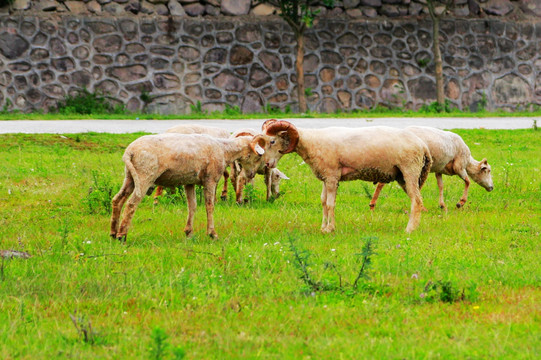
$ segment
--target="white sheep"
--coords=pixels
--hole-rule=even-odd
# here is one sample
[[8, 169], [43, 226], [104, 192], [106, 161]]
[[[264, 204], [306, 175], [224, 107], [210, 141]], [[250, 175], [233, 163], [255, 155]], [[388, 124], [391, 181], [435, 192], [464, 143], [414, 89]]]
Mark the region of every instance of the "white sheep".
[[[181, 124], [170, 128], [166, 130], [166, 133], [191, 134], [204, 134], [219, 138], [229, 138], [231, 133], [227, 130], [221, 128], [210, 126], [206, 126], [195, 124]], [[226, 168], [223, 174], [224, 178], [223, 189], [222, 187], [221, 197], [222, 201], [227, 199], [229, 173]], [[158, 197], [163, 194], [163, 186], [157, 186], [154, 197], [154, 204], [158, 204]], [[169, 190], [173, 192], [176, 188], [172, 188]]]
[[[491, 174], [491, 168], [486, 158], [480, 161], [476, 161], [471, 155], [470, 149], [468, 147], [460, 136], [451, 132], [429, 127], [412, 126], [405, 129], [413, 133], [426, 143], [430, 151], [433, 161], [430, 172], [435, 173], [439, 190], [439, 207], [446, 210], [443, 194], [443, 185], [442, 174], [451, 176], [458, 175], [465, 183], [465, 188], [462, 197], [456, 205], [459, 209], [466, 204], [470, 182], [469, 177], [488, 191], [492, 191], [494, 187]], [[374, 209], [376, 202], [384, 183], [379, 183], [370, 203], [370, 209]]]
[[[289, 178], [283, 172], [276, 168], [269, 168], [262, 162], [260, 166], [257, 170], [256, 174], [264, 175], [267, 192], [266, 195], [266, 200], [270, 201], [273, 197], [276, 198], [280, 196], [280, 183], [282, 179], [289, 180]], [[239, 164], [236, 161], [231, 168], [231, 180], [236, 192], [236, 202], [240, 204], [244, 202], [243, 193], [244, 186], [248, 183], [253, 185], [254, 177], [249, 177]], [[249, 136], [253, 137], [259, 133], [253, 129], [246, 128], [235, 131], [230, 137]]]
[[[297, 152], [310, 167], [317, 178], [324, 182], [321, 197], [323, 209], [322, 231], [327, 233], [335, 230], [335, 218], [334, 213], [337, 188], [340, 181], [359, 180], [388, 183], [396, 180], [411, 199], [411, 211], [406, 231], [411, 232], [418, 226], [423, 205], [420, 190], [428, 175], [432, 161], [427, 145], [412, 133], [406, 130], [380, 126], [363, 128], [345, 128], [335, 127], [319, 129], [301, 129], [286, 121], [278, 121], [273, 119], [263, 124], [263, 132], [271, 137], [270, 149], [277, 149], [282, 154]], [[272, 158], [266, 163], [271, 167], [275, 166], [277, 158]]]
[[[207, 214], [207, 234], [213, 238], [217, 238], [213, 218], [216, 186], [227, 165], [236, 160], [240, 162], [247, 172], [254, 174], [261, 162], [273, 162], [272, 151], [268, 154], [270, 139], [264, 135], [258, 135], [254, 137], [241, 137], [233, 139], [220, 139], [205, 135], [187, 135], [171, 133], [155, 135], [148, 135], [137, 139], [128, 146], [122, 158], [125, 164], [125, 177], [123, 185], [112, 201], [111, 236], [125, 241], [130, 223], [136, 209], [142, 198], [153, 185], [158, 185], [168, 187], [184, 185], [187, 197], [188, 207], [188, 219], [184, 231], [188, 237], [192, 234], [194, 214], [196, 208], [195, 185], [203, 185]], [[127, 202], [122, 221], [118, 227], [122, 206]], [[273, 156], [277, 158], [277, 150]]]

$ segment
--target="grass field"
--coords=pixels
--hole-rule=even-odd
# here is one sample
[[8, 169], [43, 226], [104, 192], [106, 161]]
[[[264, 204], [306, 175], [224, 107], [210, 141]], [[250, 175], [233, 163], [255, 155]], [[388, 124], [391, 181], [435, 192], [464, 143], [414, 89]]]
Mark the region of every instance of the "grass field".
[[194, 238], [186, 239], [183, 233], [187, 212], [182, 196], [164, 196], [156, 207], [147, 196], [137, 211], [125, 246], [109, 238], [109, 198], [117, 192], [123, 179], [122, 150], [141, 134], [0, 135], [0, 248], [29, 252], [33, 257], [0, 260], [0, 359], [411, 359], [532, 359], [541, 357], [541, 131], [457, 130], [469, 145], [476, 160], [487, 157], [492, 167], [495, 189], [491, 194], [473, 183], [466, 208], [458, 210], [454, 205], [462, 194], [463, 182], [457, 177], [444, 177], [447, 214], [439, 209], [436, 181], [432, 174], [422, 191], [428, 212], [423, 214], [418, 230], [409, 235], [404, 232], [408, 219], [409, 199], [396, 184], [384, 188], [374, 213], [367, 206], [375, 186], [361, 182], [341, 183], [337, 203], [337, 231], [330, 235], [321, 235], [320, 183], [296, 154], [285, 155], [278, 165], [292, 180], [282, 182], [282, 196], [272, 203], [265, 202], [262, 179], [247, 193], [253, 200], [241, 207], [234, 204], [232, 192], [228, 201], [218, 201], [215, 213], [216, 229], [221, 238], [215, 242], [205, 236], [205, 212], [201, 205], [196, 215]]

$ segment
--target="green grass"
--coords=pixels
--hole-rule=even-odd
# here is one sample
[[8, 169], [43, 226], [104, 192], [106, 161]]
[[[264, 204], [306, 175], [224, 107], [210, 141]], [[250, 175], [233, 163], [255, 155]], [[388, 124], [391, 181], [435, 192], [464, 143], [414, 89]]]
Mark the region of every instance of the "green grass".
[[[284, 195], [272, 203], [265, 202], [262, 179], [257, 179], [252, 202], [240, 207], [234, 204], [232, 192], [227, 202], [219, 201], [214, 214], [219, 240], [213, 241], [205, 236], [205, 210], [199, 206], [195, 221], [195, 236], [187, 240], [182, 231], [188, 211], [180, 196], [163, 196], [156, 207], [147, 196], [137, 211], [125, 246], [109, 238], [109, 215], [100, 199], [109, 187], [116, 193], [123, 179], [122, 149], [141, 134], [0, 135], [0, 249], [24, 250], [33, 256], [29, 259], [4, 259], [0, 264], [0, 359], [47, 359], [54, 358], [107, 359], [203, 359], [433, 359], [535, 359], [541, 354], [541, 268], [540, 264], [541, 202], [541, 131], [527, 130], [459, 130], [477, 160], [487, 157], [492, 166], [495, 188], [491, 193], [472, 183], [468, 203], [460, 211], [454, 207], [464, 188], [459, 177], [444, 177], [447, 214], [439, 210], [436, 180], [431, 175], [422, 191], [429, 213], [423, 213], [419, 229], [409, 235], [404, 232], [408, 219], [409, 200], [396, 184], [384, 187], [375, 212], [370, 212], [368, 204], [374, 185], [360, 182], [341, 183], [337, 201], [337, 231], [330, 235], [321, 235], [320, 183], [296, 154], [285, 155], [278, 166], [292, 179], [281, 183]], [[371, 240], [375, 250], [356, 289], [352, 285], [361, 268], [363, 247]], [[303, 279], [293, 249], [307, 262], [304, 268], [322, 290], [317, 291]]]
[[365, 117], [370, 118], [393, 117], [473, 117], [477, 118], [496, 117], [532, 117], [541, 116], [541, 110], [527, 111], [516, 111], [511, 113], [504, 111], [485, 111], [473, 112], [456, 110], [451, 112], [428, 112], [397, 109], [388, 109], [380, 107], [372, 110], [331, 113], [333, 114], [311, 112], [303, 114], [281, 112], [271, 113], [251, 113], [245, 114], [235, 111], [229, 111], [208, 113], [202, 112], [193, 112], [190, 114], [173, 114], [169, 115], [138, 113], [124, 113], [112, 114], [108, 113], [98, 114], [94, 113], [90, 114], [64, 113], [36, 113], [4, 112], [0, 111], [0, 120], [62, 120], [95, 119], [111, 120], [115, 119], [124, 120], [160, 120], [183, 119], [189, 120], [200, 119], [261, 119], [276, 118], [280, 119], [285, 118], [350, 118]]

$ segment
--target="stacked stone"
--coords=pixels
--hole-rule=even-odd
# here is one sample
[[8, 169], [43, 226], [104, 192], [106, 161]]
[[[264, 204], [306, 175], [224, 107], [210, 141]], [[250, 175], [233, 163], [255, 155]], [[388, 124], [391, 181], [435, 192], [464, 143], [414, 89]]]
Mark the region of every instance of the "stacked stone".
[[[65, 12], [69, 12], [73, 14], [101, 14], [122, 15], [126, 12], [143, 15], [182, 16], [196, 17], [201, 16], [224, 16], [253, 15], [258, 16], [276, 14], [278, 9], [265, 3], [261, 4], [254, 0], [80, 0], [76, 1], [62, 0], [15, 0], [10, 11]], [[427, 12], [425, 0], [337, 0], [332, 8], [327, 8], [321, 5], [315, 7], [322, 16], [332, 17], [346, 15], [352, 18], [371, 18], [379, 16], [389, 17], [414, 16]], [[499, 16], [541, 16], [541, 1], [537, 0], [454, 0], [454, 4], [449, 11], [453, 16], [476, 16], [485, 14]], [[436, 3], [438, 12], [443, 12], [445, 8], [442, 4]], [[9, 11], [6, 6], [3, 11]]]
[[[69, 95], [74, 95], [83, 88], [102, 93], [131, 110], [165, 113], [187, 113], [198, 101], [206, 111], [223, 110], [230, 106], [238, 106], [245, 112], [259, 112], [271, 107], [296, 109], [295, 40], [289, 26], [278, 17], [193, 19], [187, 18], [121, 17], [115, 18], [48, 15], [44, 17], [30, 16], [0, 16], [0, 105], [24, 111], [47, 110]], [[369, 108], [377, 105], [415, 108], [435, 100], [434, 66], [431, 53], [432, 40], [430, 19], [394, 21], [323, 19], [306, 33], [305, 85], [312, 90], [308, 100], [311, 110], [323, 112], [346, 111]], [[441, 38], [446, 96], [459, 108], [476, 110], [480, 106], [513, 110], [531, 103], [541, 104], [541, 21], [518, 22], [494, 20], [443, 20]]]

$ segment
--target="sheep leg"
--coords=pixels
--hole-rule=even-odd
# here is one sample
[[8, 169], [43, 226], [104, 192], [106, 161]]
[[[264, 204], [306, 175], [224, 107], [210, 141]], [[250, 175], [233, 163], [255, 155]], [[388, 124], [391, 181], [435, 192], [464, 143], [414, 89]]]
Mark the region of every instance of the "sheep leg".
[[124, 204], [129, 197], [132, 193], [134, 189], [134, 182], [132, 176], [127, 172], [124, 182], [120, 190], [114, 197], [112, 201], [112, 211], [111, 222], [110, 237], [116, 238], [118, 230], [118, 224], [122, 208]]
[[245, 185], [246, 181], [246, 177], [242, 173], [237, 176], [236, 189], [235, 188], [236, 194], [236, 200], [237, 204], [242, 204], [244, 199], [243, 198], [243, 189]]
[[457, 208], [460, 208], [464, 206], [464, 205], [467, 201], [468, 194], [468, 190], [470, 185], [470, 181], [465, 170], [463, 170], [457, 174], [464, 180], [465, 184], [465, 188], [462, 196], [459, 202], [456, 204]]
[[189, 237], [193, 234], [193, 222], [196, 209], [197, 205], [195, 187], [195, 185], [184, 185], [187, 199], [188, 211], [187, 223], [184, 229], [186, 236]]
[[216, 240], [218, 237], [214, 227], [214, 221], [213, 216], [215, 200], [216, 190], [216, 182], [208, 182], [204, 187], [205, 202], [207, 215], [207, 235]]
[[336, 195], [338, 186], [338, 181], [331, 180], [330, 182], [328, 179], [325, 183], [326, 193], [326, 201], [327, 219], [327, 223], [326, 227], [322, 231], [325, 233], [329, 233], [335, 231], [335, 216], [334, 212], [335, 208]]
[[224, 179], [223, 190], [222, 188], [221, 199], [223, 201], [227, 200], [228, 186], [229, 174], [227, 170], [228, 169], [225, 169], [223, 175]]
[[328, 213], [326, 204], [327, 202], [327, 195], [325, 183], [323, 183], [322, 191], [321, 196], [321, 201], [323, 213], [321, 229], [322, 233], [327, 226]]
[[265, 167], [264, 172], [265, 182], [267, 191], [266, 198], [267, 201], [270, 201], [273, 195], [272, 194], [272, 184], [271, 169], [270, 169], [267, 167]]
[[439, 189], [439, 204], [440, 208], [446, 211], [447, 211], [447, 208], [444, 201], [443, 181], [441, 173], [436, 173], [435, 176], [437, 180], [437, 184]]
[[163, 187], [161, 186], [157, 186], [155, 191], [154, 198], [154, 205], [157, 205], [158, 203], [158, 197], [162, 196], [163, 194]]
[[382, 189], [385, 185], [385, 183], [378, 183], [376, 189], [370, 202], [369, 206], [371, 210], [374, 210], [376, 203]]
[[406, 232], [410, 233], [417, 228], [420, 222], [420, 218], [423, 207], [423, 203], [422, 198], [418, 184], [418, 176], [407, 176], [404, 174], [405, 185], [400, 184], [404, 190], [411, 200], [411, 207], [409, 220], [408, 224], [406, 228]]
[[132, 219], [137, 208], [147, 190], [149, 189], [154, 180], [146, 179], [140, 184], [135, 184], [135, 189], [132, 195], [127, 202], [123, 217], [118, 233], [116, 234], [116, 238], [121, 241], [125, 242], [127, 235], [127, 231], [131, 224]]

